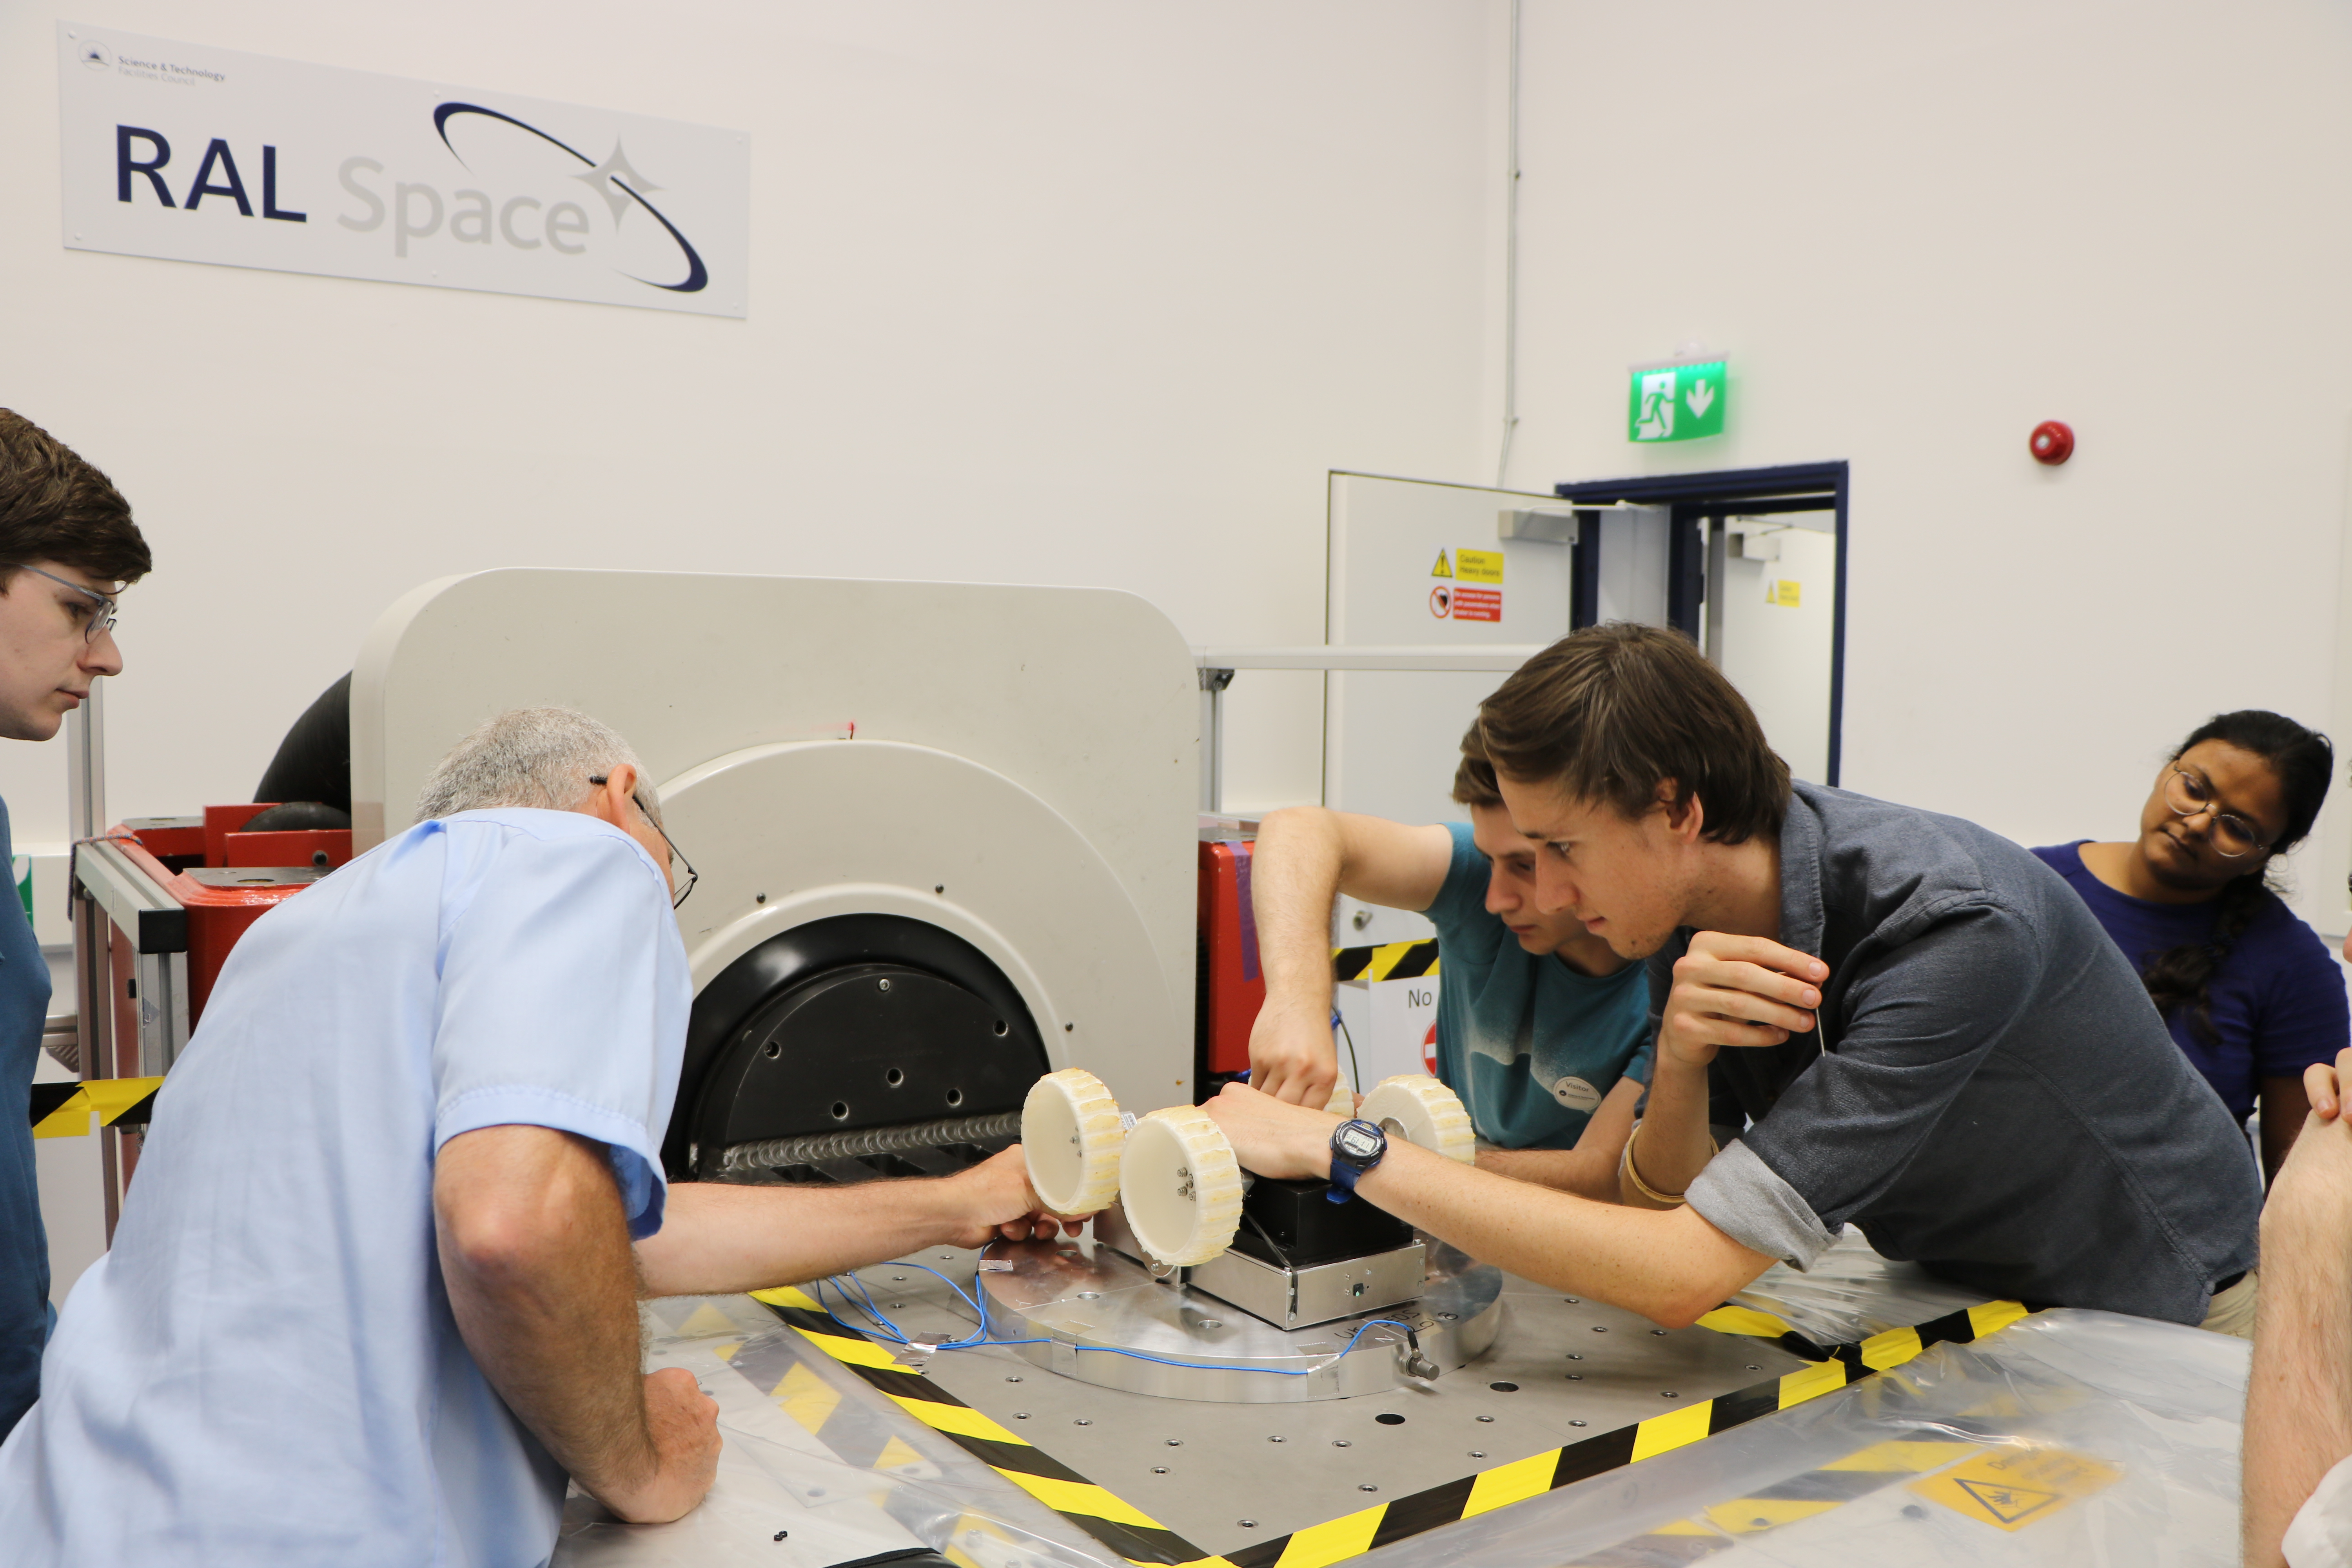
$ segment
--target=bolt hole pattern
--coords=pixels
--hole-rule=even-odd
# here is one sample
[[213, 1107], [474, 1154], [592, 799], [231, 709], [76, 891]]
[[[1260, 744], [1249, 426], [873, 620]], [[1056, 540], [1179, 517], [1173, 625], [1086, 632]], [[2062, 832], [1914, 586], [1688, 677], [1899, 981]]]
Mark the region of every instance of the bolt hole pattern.
[[964, 1097], [961, 1089], [951, 1089], [947, 1091], [946, 1097], [946, 1102], [950, 1108], [959, 1107], [963, 1103]]
[[993, 1033], [1000, 1037], [1008, 1034], [1009, 1026], [1006, 1021], [1001, 1019], [995, 1021], [993, 1025]]
[[889, 1087], [896, 1088], [904, 1085], [905, 1074], [901, 1068], [894, 1067], [887, 1070], [886, 1081]]
[[850, 1107], [846, 1101], [835, 1101], [831, 1108], [831, 1116], [837, 1121], [845, 1121], [850, 1113]]

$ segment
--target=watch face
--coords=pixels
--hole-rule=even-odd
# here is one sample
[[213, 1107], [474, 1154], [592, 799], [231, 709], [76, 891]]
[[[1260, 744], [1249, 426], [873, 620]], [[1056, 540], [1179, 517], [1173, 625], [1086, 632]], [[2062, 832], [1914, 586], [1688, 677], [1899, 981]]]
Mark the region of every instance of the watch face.
[[1353, 1159], [1367, 1159], [1379, 1152], [1382, 1146], [1382, 1140], [1363, 1127], [1350, 1122], [1339, 1128], [1336, 1140], [1337, 1145], [1342, 1153]]

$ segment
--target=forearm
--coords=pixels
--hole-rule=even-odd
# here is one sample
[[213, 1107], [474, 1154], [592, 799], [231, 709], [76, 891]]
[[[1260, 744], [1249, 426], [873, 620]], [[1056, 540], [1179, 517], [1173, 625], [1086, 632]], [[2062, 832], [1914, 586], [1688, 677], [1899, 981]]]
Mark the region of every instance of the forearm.
[[672, 1184], [662, 1229], [635, 1246], [643, 1292], [649, 1297], [739, 1292], [797, 1283], [842, 1272], [948, 1240], [966, 1211], [949, 1180], [910, 1179], [840, 1187], [754, 1186], [706, 1183]]
[[[1708, 1068], [1686, 1064], [1661, 1049], [1654, 1068], [1647, 1109], [1634, 1142], [1633, 1163], [1642, 1181], [1655, 1192], [1685, 1194], [1712, 1156], [1712, 1142], [1708, 1126]], [[1622, 1182], [1619, 1199], [1631, 1206], [1653, 1209], [1659, 1208], [1629, 1180]]]
[[[593, 1494], [640, 1483], [657, 1465], [644, 1400], [635, 1268], [620, 1199], [600, 1152], [584, 1142], [535, 1128], [492, 1128], [446, 1144], [436, 1168], [436, 1243], [446, 1294], [460, 1334], [493, 1387], [566, 1471]], [[467, 1210], [467, 1197], [485, 1185], [486, 1152], [506, 1175], [527, 1181], [528, 1202], [488, 1218]]]
[[1627, 1077], [1621, 1079], [1590, 1118], [1573, 1150], [1482, 1149], [1475, 1162], [1481, 1170], [1607, 1203], [1620, 1203], [1619, 1163], [1643, 1087], [1636, 1080]]
[[1251, 891], [1261, 968], [1266, 985], [1266, 1005], [1328, 1016], [1333, 991], [1329, 925], [1344, 862], [1344, 841], [1335, 815], [1319, 807], [1298, 807], [1272, 814], [1262, 824], [1252, 858]]
[[1618, 1152], [1604, 1154], [1580, 1146], [1572, 1150], [1487, 1148], [1477, 1152], [1476, 1169], [1515, 1180], [1574, 1194], [1598, 1202], [1618, 1202]]
[[1732, 1241], [1687, 1207], [1665, 1213], [1622, 1207], [1496, 1176], [1413, 1146], [1393, 1142], [1384, 1162], [1357, 1184], [1361, 1196], [1479, 1259], [1553, 1289], [1621, 1306], [1666, 1326], [1685, 1326], [1758, 1277], [1771, 1260]]
[[2263, 1220], [2255, 1348], [2250, 1376], [2244, 1429], [2242, 1475], [2244, 1563], [2272, 1568], [2282, 1562], [2281, 1541], [2291, 1521], [2329, 1468], [2352, 1453], [2352, 1247], [2346, 1239], [2352, 1224], [2352, 1194], [2332, 1194], [2333, 1217], [2315, 1223], [2306, 1194], [2280, 1192]]

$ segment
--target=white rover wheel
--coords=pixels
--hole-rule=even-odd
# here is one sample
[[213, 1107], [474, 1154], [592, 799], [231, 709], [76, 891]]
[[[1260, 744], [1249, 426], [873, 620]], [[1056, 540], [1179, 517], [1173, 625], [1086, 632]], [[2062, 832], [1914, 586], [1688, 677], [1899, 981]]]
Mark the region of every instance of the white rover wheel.
[[1475, 1161], [1476, 1135], [1470, 1117], [1454, 1092], [1433, 1078], [1424, 1075], [1398, 1075], [1384, 1079], [1369, 1093], [1357, 1115], [1412, 1143], [1467, 1164]]
[[1207, 1262], [1227, 1250], [1239, 1223], [1243, 1194], [1242, 1174], [1230, 1143], [1213, 1120], [1197, 1106], [1180, 1106], [1157, 1110], [1138, 1121], [1128, 1135], [1119, 1170], [1119, 1194], [1129, 1228], [1150, 1257], [1171, 1267], [1190, 1267]]
[[1058, 1215], [1082, 1216], [1099, 1212], [1118, 1197], [1124, 1132], [1118, 1107], [1101, 1080], [1084, 1068], [1071, 1068], [1046, 1075], [1033, 1085], [1024, 1101], [1021, 1127], [1023, 1147], [1032, 1185], [1046, 1208]]

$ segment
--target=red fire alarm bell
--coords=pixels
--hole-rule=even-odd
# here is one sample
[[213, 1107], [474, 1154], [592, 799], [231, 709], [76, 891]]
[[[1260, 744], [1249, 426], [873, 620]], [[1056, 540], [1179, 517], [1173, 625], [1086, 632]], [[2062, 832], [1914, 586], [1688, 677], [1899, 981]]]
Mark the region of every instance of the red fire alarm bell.
[[2071, 427], [2063, 421], [2043, 421], [2033, 429], [2030, 441], [2030, 449], [2034, 458], [2042, 464], [2054, 466], [2066, 462], [2073, 453], [2074, 439]]

